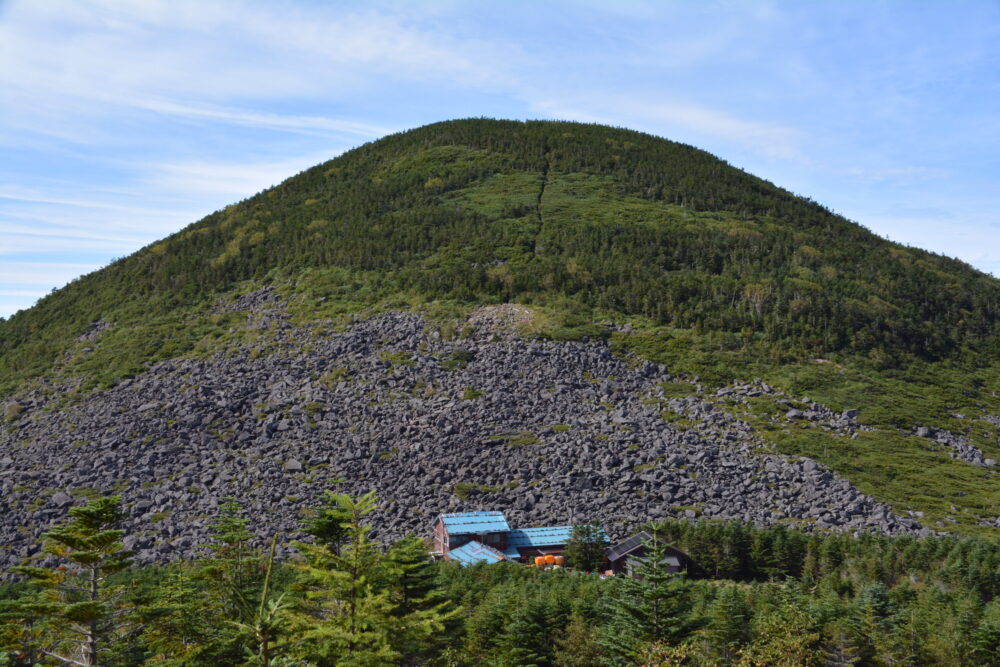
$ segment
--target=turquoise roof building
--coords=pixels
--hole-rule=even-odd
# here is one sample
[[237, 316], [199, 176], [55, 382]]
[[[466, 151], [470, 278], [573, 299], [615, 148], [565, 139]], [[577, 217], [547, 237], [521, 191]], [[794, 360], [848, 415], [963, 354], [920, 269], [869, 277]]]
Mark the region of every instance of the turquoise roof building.
[[[561, 556], [572, 536], [573, 525], [521, 528], [511, 529], [503, 513], [498, 510], [442, 514], [437, 516], [434, 523], [434, 551], [444, 558], [467, 566], [478, 562], [495, 563], [501, 561], [534, 562], [534, 557], [552, 555]], [[608, 541], [602, 528], [601, 533], [604, 542]]]

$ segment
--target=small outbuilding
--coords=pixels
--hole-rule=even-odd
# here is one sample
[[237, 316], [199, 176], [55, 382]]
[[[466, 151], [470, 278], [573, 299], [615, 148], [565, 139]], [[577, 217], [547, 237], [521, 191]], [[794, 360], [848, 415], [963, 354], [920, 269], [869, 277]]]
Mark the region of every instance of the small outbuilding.
[[[608, 548], [606, 552], [611, 571], [616, 575], [625, 574], [630, 576], [638, 564], [637, 560], [645, 558], [654, 539], [649, 533], [643, 531], [630, 537], [624, 541]], [[665, 549], [666, 556], [662, 562], [666, 565], [667, 571], [673, 573], [684, 572], [688, 570], [691, 560], [685, 553], [674, 547], [667, 545]]]

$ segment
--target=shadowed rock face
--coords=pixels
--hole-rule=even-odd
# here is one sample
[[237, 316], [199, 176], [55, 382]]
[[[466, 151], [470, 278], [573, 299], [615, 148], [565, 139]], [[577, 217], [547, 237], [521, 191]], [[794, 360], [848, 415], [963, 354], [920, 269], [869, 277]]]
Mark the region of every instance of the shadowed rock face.
[[[1, 567], [38, 552], [40, 534], [61, 519], [79, 489], [122, 493], [130, 513], [127, 541], [144, 563], [194, 555], [221, 500], [231, 495], [245, 506], [262, 541], [276, 530], [285, 538], [299, 537], [299, 519], [321, 491], [334, 486], [352, 494], [377, 489], [382, 506], [373, 519], [376, 537], [389, 541], [411, 531], [425, 535], [436, 512], [502, 509], [514, 525], [598, 520], [616, 539], [644, 520], [674, 516], [731, 517], [763, 524], [790, 518], [825, 528], [902, 533], [924, 530], [915, 521], [899, 516], [810, 459], [789, 460], [773, 454], [748, 425], [715, 408], [707, 396], [664, 398], [659, 383], [673, 379], [662, 366], [615, 357], [604, 343], [536, 342], [498, 334], [492, 318], [480, 316], [469, 337], [447, 341], [413, 313], [388, 313], [357, 323], [341, 334], [290, 326], [272, 300], [252, 300], [241, 306], [274, 332], [272, 343], [245, 346], [205, 359], [182, 359], [158, 364], [142, 375], [59, 411], [46, 410], [43, 398], [25, 399], [26, 412], [0, 440]], [[817, 405], [805, 418], [827, 420], [843, 436], [858, 428], [851, 415], [835, 414]], [[764, 384], [726, 387], [727, 397], [773, 391]], [[687, 418], [682, 428], [660, 417], [665, 406]]]

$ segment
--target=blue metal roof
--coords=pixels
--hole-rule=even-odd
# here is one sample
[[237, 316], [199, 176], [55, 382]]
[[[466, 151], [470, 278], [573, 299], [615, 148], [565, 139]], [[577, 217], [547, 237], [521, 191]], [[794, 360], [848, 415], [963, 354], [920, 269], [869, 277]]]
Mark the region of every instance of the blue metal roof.
[[447, 554], [447, 558], [459, 563], [463, 566], [467, 566], [472, 565], [478, 562], [495, 563], [505, 560], [504, 554], [493, 548], [473, 540], [455, 549], [450, 550]]
[[555, 527], [541, 527], [510, 530], [507, 536], [508, 548], [547, 547], [567, 544], [571, 538], [573, 526], [557, 526]]
[[520, 557], [520, 553], [517, 547], [508, 545], [503, 551], [504, 556], [509, 560], [518, 560]]
[[[516, 558], [520, 557], [519, 549], [552, 547], [566, 545], [572, 538], [573, 526], [557, 526], [553, 527], [540, 527], [511, 530], [507, 535], [507, 547], [503, 553], [509, 558]], [[608, 542], [608, 537], [601, 528], [600, 535], [602, 542]]]
[[502, 512], [498, 511], [482, 511], [478, 512], [469, 512], [442, 514], [438, 517], [443, 523], [449, 535], [477, 534], [497, 532], [508, 532], [510, 528]]

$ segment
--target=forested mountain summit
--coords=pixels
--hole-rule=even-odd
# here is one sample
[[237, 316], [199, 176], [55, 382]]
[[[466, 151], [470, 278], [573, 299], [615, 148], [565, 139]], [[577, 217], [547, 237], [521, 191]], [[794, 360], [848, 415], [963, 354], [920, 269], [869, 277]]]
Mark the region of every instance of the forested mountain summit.
[[[568, 122], [468, 119], [433, 124], [368, 143], [211, 215], [164, 239], [62, 288], [0, 324], [0, 466], [49, 480], [53, 457], [146, 455], [142, 443], [169, 448], [273, 446], [292, 457], [308, 443], [319, 451], [341, 437], [376, 476], [393, 456], [428, 434], [470, 456], [475, 447], [505, 442], [534, 462], [529, 445], [562, 443], [565, 463], [585, 452], [624, 447], [606, 467], [607, 480], [628, 482], [619, 465], [654, 487], [677, 472], [655, 444], [686, 442], [702, 430], [709, 441], [769, 450], [801, 468], [803, 455], [826, 467], [808, 469], [831, 484], [826, 468], [899, 514], [930, 529], [993, 534], [1000, 528], [995, 504], [1000, 482], [1000, 281], [951, 258], [889, 242], [841, 216], [689, 146], [625, 129]], [[528, 432], [494, 432], [498, 423], [523, 423], [518, 409], [541, 419], [540, 401], [562, 406], [574, 390], [585, 396], [575, 420], [559, 418]], [[643, 391], [623, 392], [625, 372], [591, 364], [607, 352], [630, 368], [645, 368]], [[554, 342], [561, 362], [540, 375], [538, 337]], [[532, 356], [494, 363], [512, 331]], [[436, 491], [427, 503], [451, 502], [450, 482], [425, 469]], [[706, 512], [700, 496], [678, 493], [677, 511]], [[368, 337], [352, 353], [324, 353], [361, 331]], [[98, 471], [88, 485], [104, 488], [122, 462]], [[783, 498], [773, 499], [787, 520], [807, 520]], [[687, 479], [710, 499], [715, 491], [703, 476]], [[424, 323], [378, 332], [379, 321]], [[478, 489], [516, 482], [463, 480]], [[728, 441], [719, 424], [731, 421], [739, 435]], [[476, 414], [457, 426], [450, 423], [463, 410]], [[863, 516], [845, 500], [844, 519]], [[413, 400], [410, 418], [396, 410]]]
[[742, 343], [764, 343], [800, 357], [846, 353], [866, 356], [889, 368], [910, 357], [931, 360], [998, 354], [1000, 282], [954, 259], [892, 243], [812, 202], [735, 168], [697, 148], [630, 130], [568, 122], [467, 119], [433, 124], [369, 143], [303, 172], [262, 193], [214, 213], [167, 238], [80, 279], [0, 323], [0, 381], [6, 393], [22, 379], [50, 372], [94, 322], [106, 322], [144, 338], [119, 347], [115, 364], [94, 364], [107, 373], [133, 373], [142, 361], [186, 350], [195, 339], [169, 330], [177, 313], [211, 301], [244, 281], [287, 280], [315, 299], [347, 299], [362, 307], [395, 294], [462, 303], [516, 302], [554, 306], [577, 315], [578, 323], [643, 318], [649, 325], [735, 336]]

